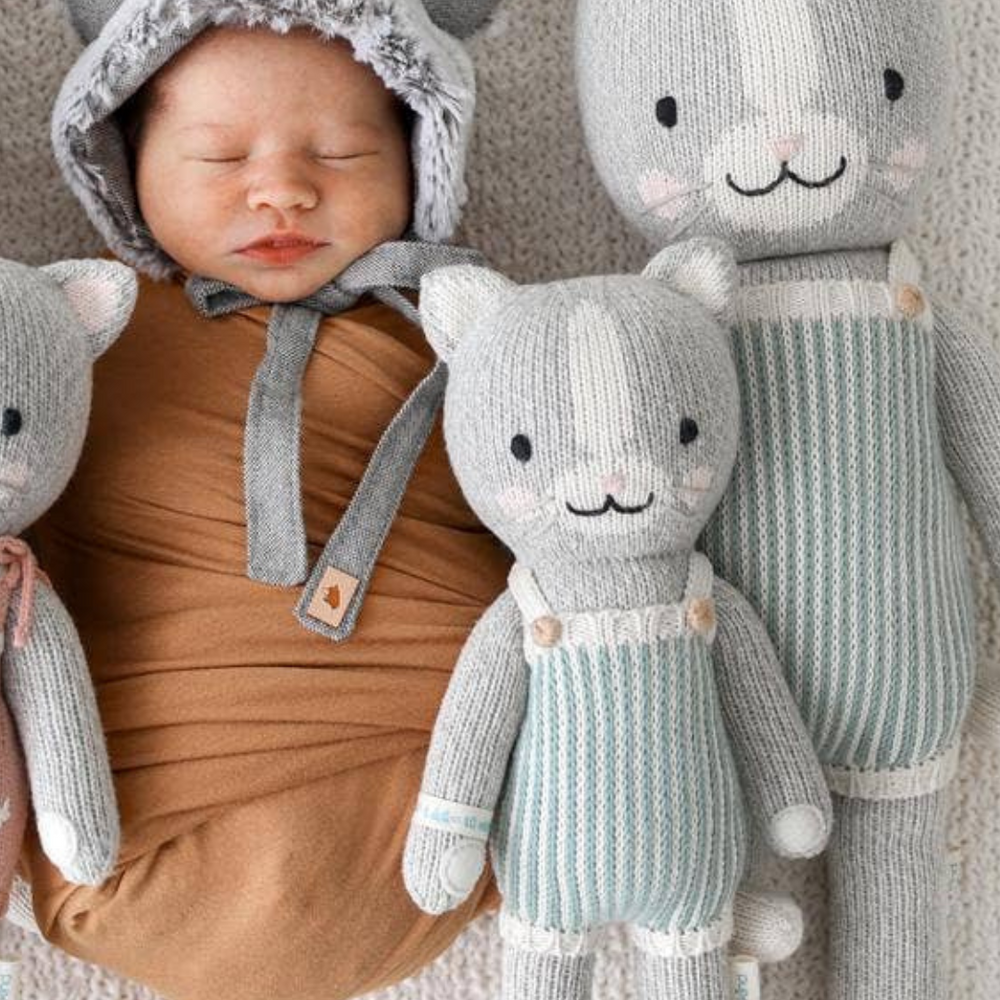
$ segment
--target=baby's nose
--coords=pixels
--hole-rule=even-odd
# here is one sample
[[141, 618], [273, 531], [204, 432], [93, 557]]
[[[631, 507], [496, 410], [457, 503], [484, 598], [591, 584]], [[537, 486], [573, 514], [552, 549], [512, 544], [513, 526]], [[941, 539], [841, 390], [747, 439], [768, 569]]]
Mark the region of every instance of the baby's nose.
[[279, 211], [308, 210], [315, 208], [319, 200], [318, 192], [315, 186], [303, 172], [284, 166], [276, 167], [259, 177], [249, 190], [247, 196], [248, 205], [253, 210], [264, 208], [271, 208]]
[[786, 163], [793, 159], [802, 149], [804, 145], [804, 136], [800, 134], [788, 135], [772, 139], [769, 143], [778, 160], [782, 163]]
[[601, 489], [607, 495], [614, 495], [622, 492], [625, 488], [625, 478], [623, 473], [619, 472], [614, 472], [601, 478]]

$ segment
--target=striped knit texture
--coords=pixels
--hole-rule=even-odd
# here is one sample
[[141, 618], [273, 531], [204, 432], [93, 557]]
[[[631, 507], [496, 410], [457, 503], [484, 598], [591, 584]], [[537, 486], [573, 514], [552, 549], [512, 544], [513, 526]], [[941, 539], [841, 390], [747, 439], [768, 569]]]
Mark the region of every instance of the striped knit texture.
[[494, 863], [506, 910], [527, 924], [574, 933], [617, 920], [661, 931], [701, 929], [717, 921], [732, 902], [744, 863], [745, 821], [736, 771], [721, 715], [708, 642], [687, 630], [682, 635], [622, 643], [614, 648], [584, 644], [539, 651], [532, 660], [525, 719], [512, 760], [493, 845]]
[[592, 989], [594, 959], [593, 955], [579, 956], [542, 955], [505, 946], [503, 956], [503, 977], [502, 1000], [590, 1000]]
[[[836, 822], [828, 858], [831, 881], [831, 976], [828, 1000], [920, 1000], [959, 995], [946, 989], [945, 944], [948, 880], [945, 846], [946, 792], [914, 799], [878, 802], [834, 797]], [[892, 993], [886, 993], [887, 984], [892, 983]]]
[[648, 954], [639, 954], [637, 962], [637, 994], [643, 1000], [728, 1000], [732, 995], [727, 955], [724, 950], [686, 958], [671, 959]]
[[747, 595], [765, 620], [823, 764], [870, 770], [907, 768], [936, 758], [955, 744], [971, 692], [973, 664], [972, 602], [960, 519], [941, 450], [936, 412], [933, 331], [921, 324], [891, 318], [842, 315], [741, 323], [734, 329], [733, 346], [742, 388], [745, 434], [730, 490], [704, 536], [705, 549], [722, 574]]

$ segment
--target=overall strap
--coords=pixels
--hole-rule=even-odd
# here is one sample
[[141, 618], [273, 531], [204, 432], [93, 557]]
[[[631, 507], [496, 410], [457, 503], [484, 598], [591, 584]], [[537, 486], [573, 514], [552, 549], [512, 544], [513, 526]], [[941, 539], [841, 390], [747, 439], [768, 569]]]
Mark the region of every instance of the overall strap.
[[685, 603], [701, 599], [710, 599], [713, 593], [715, 574], [711, 562], [702, 552], [692, 552], [689, 562], [688, 578], [683, 599]]
[[555, 617], [532, 571], [526, 566], [520, 563], [515, 563], [508, 576], [508, 584], [510, 591], [526, 622], [530, 624], [539, 619], [550, 617]]

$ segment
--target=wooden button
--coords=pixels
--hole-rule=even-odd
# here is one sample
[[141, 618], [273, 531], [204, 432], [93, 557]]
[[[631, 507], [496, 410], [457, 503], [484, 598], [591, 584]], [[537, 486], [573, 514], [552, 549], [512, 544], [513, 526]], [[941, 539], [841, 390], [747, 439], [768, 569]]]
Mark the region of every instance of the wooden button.
[[535, 620], [532, 624], [532, 636], [536, 645], [546, 648], [551, 648], [559, 644], [562, 636], [562, 623], [557, 617], [547, 616]]
[[896, 299], [896, 305], [905, 318], [913, 320], [922, 316], [926, 309], [926, 301], [924, 295], [918, 287], [910, 284], [904, 284], [899, 288]]
[[691, 601], [687, 613], [687, 620], [689, 628], [698, 635], [707, 635], [714, 629], [716, 622], [714, 603], [709, 597]]

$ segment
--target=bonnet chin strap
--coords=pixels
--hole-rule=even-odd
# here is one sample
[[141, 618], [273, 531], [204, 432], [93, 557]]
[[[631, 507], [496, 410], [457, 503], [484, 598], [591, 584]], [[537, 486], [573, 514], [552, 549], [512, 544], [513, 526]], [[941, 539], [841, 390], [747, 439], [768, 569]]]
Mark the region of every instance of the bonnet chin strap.
[[[381, 245], [358, 260], [333, 281], [297, 304], [274, 306], [267, 331], [267, 348], [250, 390], [244, 436], [244, 477], [249, 577], [272, 585], [293, 586], [308, 580], [296, 614], [304, 626], [337, 642], [351, 635], [376, 562], [443, 400], [446, 370], [439, 361], [409, 396], [381, 437], [356, 492], [311, 574], [302, 506], [300, 458], [302, 380], [322, 319], [349, 309], [365, 294], [372, 294], [419, 326], [419, 312], [397, 289], [418, 289], [422, 275], [442, 266], [483, 263], [480, 255], [472, 250], [402, 240]], [[214, 318], [264, 303], [224, 282], [194, 277], [187, 282], [187, 292], [197, 311]]]

